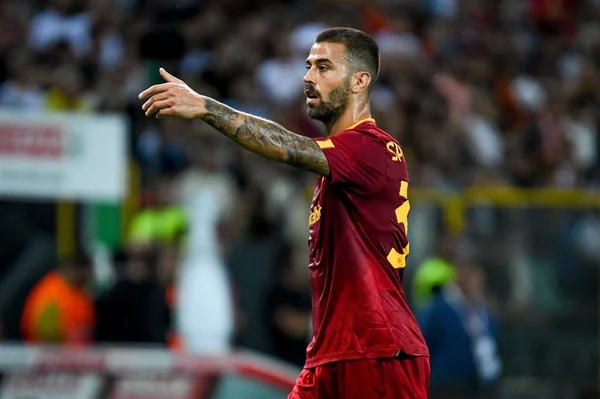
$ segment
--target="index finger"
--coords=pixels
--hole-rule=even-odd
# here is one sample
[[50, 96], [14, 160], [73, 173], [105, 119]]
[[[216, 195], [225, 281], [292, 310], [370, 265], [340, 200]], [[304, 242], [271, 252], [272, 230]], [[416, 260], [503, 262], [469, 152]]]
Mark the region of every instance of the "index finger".
[[171, 85], [171, 84], [167, 83], [163, 83], [163, 84], [154, 85], [139, 94], [138, 98], [141, 99], [148, 97], [167, 91]]

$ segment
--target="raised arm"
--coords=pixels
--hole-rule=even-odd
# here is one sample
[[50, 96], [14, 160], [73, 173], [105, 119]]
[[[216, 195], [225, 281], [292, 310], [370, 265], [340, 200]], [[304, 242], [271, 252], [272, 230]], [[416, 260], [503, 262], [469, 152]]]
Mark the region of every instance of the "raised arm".
[[211, 98], [199, 94], [194, 91], [184, 82], [170, 74], [161, 68], [160, 73], [167, 83], [156, 85], [151, 87], [140, 94], [140, 99], [149, 98], [142, 108], [148, 117], [155, 114], [157, 118], [168, 116], [177, 116], [188, 119], [201, 119], [244, 148], [266, 159], [278, 162], [285, 163], [300, 169], [309, 171], [328, 177], [330, 173], [328, 162], [323, 152], [317, 143], [312, 139], [292, 132], [274, 122], [236, 110]]

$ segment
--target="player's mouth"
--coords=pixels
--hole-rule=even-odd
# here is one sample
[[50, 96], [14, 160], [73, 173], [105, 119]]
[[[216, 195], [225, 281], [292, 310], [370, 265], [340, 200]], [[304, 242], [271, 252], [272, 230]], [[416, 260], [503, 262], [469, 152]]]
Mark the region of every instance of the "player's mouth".
[[317, 94], [310, 90], [305, 90], [305, 94], [307, 99], [307, 104], [313, 104], [318, 102], [319, 101], [319, 97]]

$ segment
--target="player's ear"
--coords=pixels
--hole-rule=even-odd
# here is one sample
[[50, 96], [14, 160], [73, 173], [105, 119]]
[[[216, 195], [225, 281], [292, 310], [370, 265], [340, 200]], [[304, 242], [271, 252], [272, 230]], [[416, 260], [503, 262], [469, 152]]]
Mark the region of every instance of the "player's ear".
[[361, 71], [363, 72], [358, 72], [354, 74], [352, 81], [352, 93], [358, 93], [367, 90], [371, 82], [371, 77], [369, 73], [365, 71]]

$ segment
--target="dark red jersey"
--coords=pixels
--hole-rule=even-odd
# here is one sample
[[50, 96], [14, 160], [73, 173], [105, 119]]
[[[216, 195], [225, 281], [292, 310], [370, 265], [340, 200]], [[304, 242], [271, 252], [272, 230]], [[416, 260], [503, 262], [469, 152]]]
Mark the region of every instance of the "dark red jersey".
[[392, 357], [400, 350], [412, 355], [429, 356], [428, 349], [413, 315], [408, 306], [402, 285], [402, 278], [409, 249], [407, 236], [409, 205], [407, 197], [409, 179], [402, 151], [396, 140], [376, 126], [374, 119], [367, 119], [332, 137], [315, 139], [327, 157], [331, 173], [329, 177], [318, 177], [310, 213], [309, 265], [312, 290], [314, 337], [307, 350], [306, 368], [310, 368], [330, 362], [355, 359]]

